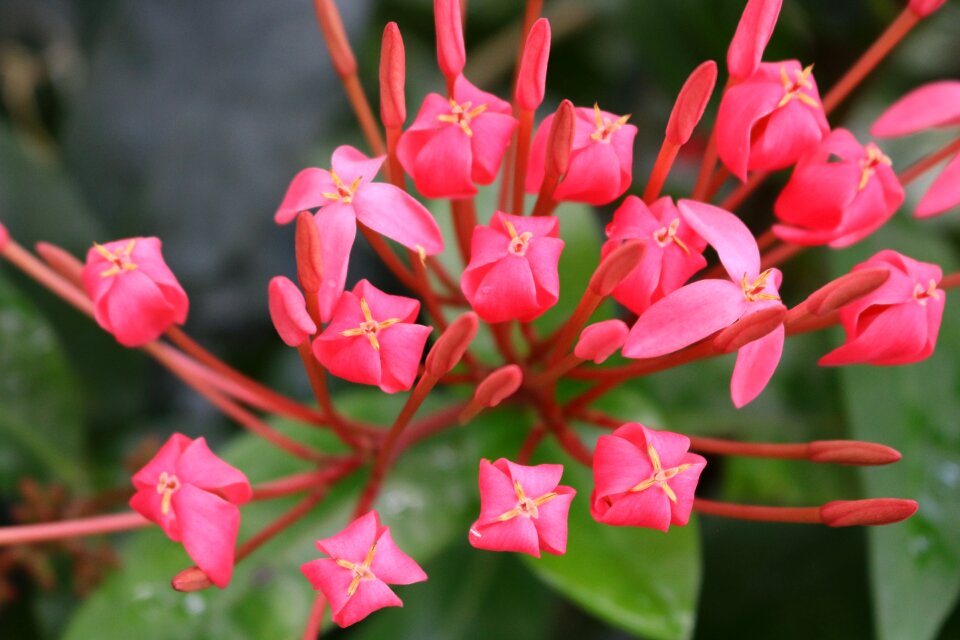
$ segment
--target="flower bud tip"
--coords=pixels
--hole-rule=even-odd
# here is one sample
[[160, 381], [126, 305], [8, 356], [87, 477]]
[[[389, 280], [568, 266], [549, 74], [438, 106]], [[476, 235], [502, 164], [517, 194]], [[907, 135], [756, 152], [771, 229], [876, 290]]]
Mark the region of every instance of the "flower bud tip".
[[204, 590], [214, 585], [205, 573], [197, 567], [190, 567], [180, 572], [173, 577], [171, 581], [171, 585], [174, 590], [181, 592], [192, 592]]
[[807, 307], [811, 313], [821, 316], [834, 311], [865, 295], [874, 291], [886, 282], [890, 274], [889, 270], [883, 267], [858, 269], [836, 279], [817, 290], [806, 299]]
[[323, 274], [321, 250], [319, 231], [312, 215], [308, 211], [303, 211], [297, 216], [295, 246], [298, 276], [302, 288], [309, 293], [316, 293], [320, 289]]
[[594, 294], [603, 297], [610, 295], [615, 288], [639, 265], [644, 253], [644, 244], [638, 240], [632, 240], [621, 245], [602, 260], [590, 280], [589, 287]]
[[529, 32], [526, 39], [519, 69], [516, 87], [516, 101], [521, 110], [535, 111], [543, 100], [545, 92], [545, 85], [551, 41], [551, 31], [549, 21], [545, 18], [540, 18], [534, 23]]
[[434, 0], [434, 10], [438, 64], [443, 74], [450, 82], [462, 73], [465, 63], [465, 48], [463, 34], [460, 0]]
[[[61, 275], [78, 285], [81, 285], [82, 279], [83, 263], [64, 249], [56, 245], [42, 241], [35, 244], [35, 248], [36, 252], [47, 264]], [[2, 245], [2, 238], [0, 238], [0, 245]]]
[[425, 367], [428, 374], [439, 378], [452, 370], [461, 359], [478, 331], [478, 316], [472, 312], [466, 312], [452, 322], [438, 339], [426, 358]]
[[600, 364], [622, 347], [629, 333], [629, 328], [624, 321], [616, 319], [612, 319], [592, 324], [584, 328], [574, 349], [574, 355], [584, 360], [591, 360], [596, 364]]
[[831, 440], [827, 441], [815, 441], [808, 444], [808, 460], [819, 463], [830, 463], [863, 466], [885, 465], [899, 461], [902, 457], [901, 453], [895, 449], [878, 443], [844, 440]]
[[713, 341], [714, 348], [723, 353], [730, 353], [739, 349], [747, 344], [765, 336], [782, 324], [787, 313], [787, 309], [782, 305], [776, 305], [744, 316], [739, 320], [717, 334]]
[[576, 116], [575, 107], [570, 100], [564, 99], [558, 107], [548, 133], [547, 150], [545, 162], [545, 170], [547, 174], [559, 178], [566, 174], [574, 140]]
[[340, 14], [333, 0], [314, 0], [314, 6], [320, 28], [327, 45], [335, 71], [341, 78], [356, 74], [357, 70], [356, 60], [349, 43]]
[[691, 136], [694, 129], [702, 117], [714, 89], [717, 77], [717, 66], [714, 61], [708, 60], [697, 67], [690, 75], [682, 87], [670, 115], [666, 130], [666, 139], [673, 145], [680, 146], [687, 143]]
[[518, 390], [523, 380], [523, 373], [521, 368], [513, 363], [497, 369], [487, 376], [478, 386], [474, 396], [475, 401], [486, 407], [495, 407]]
[[881, 498], [873, 499], [846, 501], [834, 501], [824, 504], [820, 509], [821, 520], [828, 526], [835, 527], [893, 524], [909, 518], [917, 511], [918, 505], [916, 501], [907, 499]]
[[389, 22], [383, 32], [379, 73], [380, 93], [380, 110], [381, 120], [386, 128], [400, 129], [406, 120], [405, 96], [405, 49], [400, 31], [396, 22]]

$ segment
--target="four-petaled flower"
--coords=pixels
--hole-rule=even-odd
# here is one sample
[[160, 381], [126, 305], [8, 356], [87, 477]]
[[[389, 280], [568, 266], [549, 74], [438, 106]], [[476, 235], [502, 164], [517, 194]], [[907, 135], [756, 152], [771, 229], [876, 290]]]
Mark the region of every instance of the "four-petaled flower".
[[302, 565], [301, 569], [314, 587], [323, 593], [330, 605], [333, 621], [341, 627], [346, 627], [361, 620], [374, 611], [388, 606], [402, 606], [402, 602], [387, 585], [392, 584], [404, 585], [424, 581], [428, 578], [418, 564], [398, 548], [393, 540], [388, 527], [381, 526], [377, 511], [371, 511], [355, 520], [343, 530], [332, 537], [316, 541], [317, 550], [331, 557], [312, 560]]
[[129, 347], [138, 347], [156, 339], [172, 325], [185, 323], [189, 305], [187, 295], [161, 256], [161, 241], [155, 237], [139, 237], [94, 245], [88, 252], [82, 275], [84, 288], [94, 304], [94, 317], [99, 325], [114, 336], [120, 344]]
[[685, 435], [650, 429], [638, 423], [626, 423], [611, 434], [602, 436], [598, 439], [593, 465], [595, 488], [591, 497], [591, 514], [596, 521], [611, 525], [648, 527], [666, 531], [671, 524], [681, 526], [687, 524], [691, 513], [696, 486], [706, 462], [701, 456], [688, 452], [690, 441]]
[[240, 523], [239, 506], [251, 500], [252, 492], [249, 482], [242, 472], [223, 461], [210, 451], [203, 437], [193, 440], [179, 433], [173, 435], [158, 452], [131, 480], [137, 491], [130, 501], [130, 506], [146, 518], [158, 524], [172, 540], [182, 542], [187, 553], [214, 584], [223, 589], [230, 582], [234, 561], [234, 547]]
[[334, 375], [353, 382], [376, 385], [388, 394], [409, 389], [413, 384], [424, 347], [432, 328], [414, 323], [421, 305], [416, 299], [386, 294], [365, 280], [361, 280], [352, 291], [343, 293], [334, 309], [331, 321], [313, 343], [313, 351], [318, 360]]
[[480, 516], [470, 529], [469, 539], [472, 546], [487, 550], [520, 552], [539, 557], [542, 550], [557, 555], [565, 554], [567, 539], [567, 520], [570, 504], [576, 492], [572, 487], [558, 485], [564, 469], [560, 464], [547, 464], [525, 467], [502, 458], [493, 463], [481, 459], [479, 474], [479, 485], [481, 500]]

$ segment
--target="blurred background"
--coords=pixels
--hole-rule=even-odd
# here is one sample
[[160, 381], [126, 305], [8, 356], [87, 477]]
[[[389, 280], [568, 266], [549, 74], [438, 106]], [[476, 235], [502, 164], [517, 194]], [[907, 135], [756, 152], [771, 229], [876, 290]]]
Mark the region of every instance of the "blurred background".
[[[299, 398], [310, 394], [295, 354], [282, 347], [268, 320], [265, 288], [272, 275], [293, 275], [292, 228], [275, 227], [271, 217], [291, 177], [304, 166], [327, 166], [332, 150], [343, 143], [364, 147], [307, 0], [125, 0], [0, 0], [0, 219], [23, 245], [49, 240], [82, 256], [91, 243], [142, 234], [162, 237], [165, 257], [192, 298], [188, 331], [236, 367]], [[407, 608], [382, 614], [356, 628], [360, 638], [660, 638], [753, 636], [787, 638], [960, 638], [956, 601], [960, 578], [960, 307], [949, 305], [938, 352], [924, 364], [904, 369], [825, 371], [814, 362], [842, 338], [838, 333], [792, 339], [770, 389], [747, 410], [733, 411], [727, 394], [730, 363], [726, 358], [637, 382], [609, 403], [620, 415], [651, 416], [675, 430], [745, 439], [793, 441], [846, 437], [880, 440], [900, 448], [908, 458], [895, 469], [853, 470], [751, 460], [711, 460], [703, 491], [732, 501], [803, 505], [880, 494], [920, 499], [922, 513], [894, 531], [835, 530], [701, 519], [684, 538], [684, 563], [648, 561], [645, 581], [613, 585], [641, 600], [646, 621], [603, 600], [602, 589], [577, 594], [572, 579], [512, 558], [470, 554], [461, 536], [436, 546], [428, 586], [404, 592]], [[138, 352], [126, 352], [95, 326], [5, 266], [0, 268], [0, 524], [94, 512], [124, 503], [129, 476], [174, 429], [226, 446], [238, 429]], [[113, 546], [101, 541], [0, 551], [0, 637], [13, 638], [116, 637], [143, 625], [142, 638], [285, 638], [305, 620], [310, 595], [294, 567], [287, 592], [273, 584], [264, 559], [225, 605], [219, 595], [157, 596], [170, 574], [131, 569], [143, 583], [103, 578], [141, 557], [130, 548], [168, 554], [175, 568], [185, 561], [160, 538], [140, 538]], [[633, 193], [640, 193], [656, 155], [673, 99], [689, 71], [706, 58], [722, 62], [744, 3], [738, 0], [545, 0], [554, 35], [543, 116], [563, 98], [631, 116], [638, 128]], [[765, 59], [813, 61], [819, 87], [828, 88], [901, 10], [897, 0], [787, 0]], [[866, 141], [869, 124], [892, 100], [925, 81], [960, 77], [960, 4], [954, 0], [917, 30], [830, 119]], [[406, 46], [408, 123], [426, 92], [439, 91], [430, 0], [353, 0], [339, 3], [374, 109], [380, 36], [387, 20], [398, 21]], [[921, 223], [908, 215], [929, 178], [910, 188], [902, 213], [876, 237], [840, 254], [811, 250], [786, 268], [784, 299], [795, 301], [884, 246], [956, 270], [960, 233], [959, 212]], [[523, 3], [469, 0], [466, 26], [468, 77], [481, 88], [508, 96]], [[704, 125], [682, 154], [665, 191], [678, 197], [690, 193], [708, 130]], [[944, 133], [882, 143], [899, 169], [949, 140]], [[768, 227], [781, 174], [748, 201], [741, 214], [757, 232]], [[368, 276], [384, 289], [401, 292], [359, 237], [349, 282]], [[611, 209], [584, 212], [583, 241], [595, 255]], [[152, 604], [127, 621], [122, 598]], [[647, 548], [625, 539], [626, 550], [646, 563]], [[718, 103], [715, 96], [704, 121], [711, 122]]]

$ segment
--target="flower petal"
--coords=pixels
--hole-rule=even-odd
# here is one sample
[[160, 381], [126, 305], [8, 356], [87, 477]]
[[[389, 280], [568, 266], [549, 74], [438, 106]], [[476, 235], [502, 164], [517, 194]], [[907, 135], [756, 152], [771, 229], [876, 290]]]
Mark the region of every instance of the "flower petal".
[[953, 157], [935, 180], [921, 199], [915, 211], [916, 218], [924, 218], [934, 216], [960, 204], [960, 153]]
[[182, 453], [177, 469], [177, 475], [181, 481], [218, 495], [232, 503], [239, 506], [249, 501], [252, 496], [251, 486], [245, 474], [216, 456], [209, 448], [204, 438], [200, 437], [192, 442]]
[[473, 196], [478, 192], [471, 179], [472, 156], [469, 138], [458, 125], [449, 124], [432, 135], [420, 150], [413, 164], [413, 172], [408, 171], [413, 176], [416, 188], [425, 198], [464, 198]]
[[505, 551], [531, 554], [536, 557], [540, 557], [539, 538], [536, 527], [532, 519], [526, 516], [520, 515], [506, 521], [483, 524], [477, 521], [471, 529], [469, 535], [470, 544], [475, 548], [494, 551]]
[[820, 366], [836, 366], [852, 364], [899, 364], [916, 361], [924, 351], [927, 340], [927, 318], [925, 308], [912, 301], [908, 301], [901, 304], [883, 307], [864, 330], [841, 346], [819, 359]]
[[240, 522], [240, 513], [238, 507], [213, 494], [188, 484], [184, 484], [172, 496], [172, 506], [177, 515], [183, 544], [188, 555], [216, 586], [223, 588], [229, 583], [232, 573], [234, 561], [234, 550]]
[[378, 579], [361, 580], [356, 591], [353, 596], [349, 598], [343, 608], [333, 616], [333, 621], [341, 627], [347, 627], [365, 618], [371, 613], [385, 607], [402, 607], [402, 602], [386, 584]]
[[306, 168], [297, 173], [291, 182], [275, 214], [274, 219], [277, 224], [289, 224], [302, 211], [312, 209], [331, 202], [322, 194], [330, 192], [336, 192], [336, 186], [328, 171], [320, 168]]
[[681, 200], [678, 205], [683, 218], [708, 244], [714, 248], [732, 281], [740, 282], [745, 273], [752, 281], [760, 272], [760, 255], [755, 238], [743, 222], [734, 214], [715, 206], [690, 200]]
[[398, 548], [392, 538], [389, 527], [385, 527], [378, 540], [372, 564], [370, 568], [377, 578], [385, 583], [406, 585], [427, 580], [427, 576], [418, 563]]
[[378, 335], [381, 370], [380, 389], [387, 393], [394, 393], [407, 390], [413, 386], [426, 342], [433, 328], [417, 324], [400, 323], [383, 329]]
[[738, 408], [745, 406], [760, 394], [771, 378], [781, 358], [785, 333], [784, 326], [780, 325], [770, 333], [761, 338], [745, 345], [739, 349], [731, 381], [731, 395], [734, 405]]
[[558, 201], [572, 201], [598, 205], [607, 204], [623, 193], [628, 185], [621, 185], [621, 170], [619, 158], [610, 143], [590, 141], [591, 143], [572, 152], [567, 173], [554, 192], [554, 199]]
[[911, 91], [892, 104], [873, 124], [870, 131], [873, 136], [882, 138], [906, 135], [931, 128], [947, 126], [960, 123], [960, 80], [945, 80], [925, 84]]
[[357, 178], [361, 178], [361, 184], [371, 183], [378, 173], [383, 163], [386, 159], [385, 155], [369, 158], [359, 150], [349, 145], [341, 145], [335, 149], [331, 161], [332, 169], [340, 178], [344, 184], [349, 185]]
[[568, 517], [570, 505], [577, 492], [572, 487], [561, 486], [556, 489], [557, 496], [539, 507], [539, 515], [535, 524], [539, 539], [539, 546], [543, 550], [556, 555], [563, 555], [566, 551], [568, 532]]
[[349, 260], [356, 234], [356, 216], [352, 206], [338, 201], [325, 207], [314, 216], [319, 232], [320, 238], [323, 279], [318, 293], [319, 313], [322, 322], [329, 322], [333, 309], [345, 288]]
[[371, 547], [377, 539], [379, 531], [379, 518], [376, 511], [370, 511], [351, 522], [348, 526], [333, 536], [316, 541], [316, 546], [319, 551], [328, 555], [335, 560], [342, 559], [357, 564], [362, 563]]
[[381, 183], [369, 183], [357, 189], [352, 203], [358, 220], [367, 227], [411, 249], [416, 249], [418, 245], [422, 247], [427, 255], [436, 255], [444, 249], [443, 237], [436, 222], [427, 209], [409, 194], [391, 184]]

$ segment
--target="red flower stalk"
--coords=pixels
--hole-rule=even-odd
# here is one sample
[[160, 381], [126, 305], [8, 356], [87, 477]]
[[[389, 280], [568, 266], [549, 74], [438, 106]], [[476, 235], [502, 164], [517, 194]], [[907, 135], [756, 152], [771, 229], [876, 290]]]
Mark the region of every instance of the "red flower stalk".
[[775, 27], [781, 8], [782, 0], [748, 0], [728, 50], [727, 57], [728, 72], [733, 80], [741, 81], [752, 76], [760, 65], [764, 50], [769, 41]]
[[213, 454], [203, 438], [193, 440], [181, 434], [174, 434], [147, 465], [133, 476], [132, 481], [138, 492], [130, 499], [130, 507], [160, 526], [171, 540], [182, 542], [189, 556], [214, 584], [222, 588], [229, 583], [233, 569], [234, 547], [240, 523], [239, 506], [249, 501], [252, 495], [250, 485], [245, 475]]
[[330, 557], [313, 560], [303, 564], [301, 570], [316, 590], [321, 590], [330, 605], [334, 622], [341, 627], [347, 627], [361, 620], [374, 611], [385, 607], [402, 606], [402, 602], [387, 585], [392, 584], [404, 585], [425, 581], [427, 576], [415, 561], [400, 550], [393, 541], [389, 528], [381, 525], [377, 511], [371, 511], [356, 519], [337, 535], [316, 541], [317, 550]]
[[160, 239], [153, 237], [139, 237], [110, 242], [103, 245], [95, 244], [88, 252], [82, 277], [84, 288], [94, 305], [94, 317], [99, 325], [114, 336], [120, 344], [129, 347], [138, 347], [153, 341], [173, 325], [185, 323], [189, 305], [187, 295], [162, 257]]
[[512, 551], [540, 557], [542, 551], [557, 555], [566, 553], [567, 535], [567, 518], [571, 502], [577, 492], [572, 487], [559, 485], [564, 466], [557, 464], [546, 464], [534, 466], [523, 466], [502, 458], [493, 463], [481, 459], [479, 475], [481, 506], [480, 516], [470, 529], [469, 542], [476, 548], [497, 551]]

